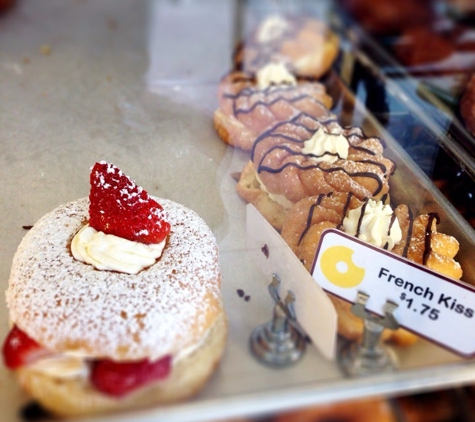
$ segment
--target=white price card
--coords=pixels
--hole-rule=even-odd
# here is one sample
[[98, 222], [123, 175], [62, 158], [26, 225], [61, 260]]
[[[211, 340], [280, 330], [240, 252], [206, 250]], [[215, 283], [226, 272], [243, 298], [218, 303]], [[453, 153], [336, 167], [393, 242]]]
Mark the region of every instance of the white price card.
[[334, 359], [336, 352], [337, 324], [337, 317], [335, 309], [327, 295], [317, 283], [278, 233], [257, 210], [254, 206], [248, 203], [246, 219], [246, 245], [251, 259], [256, 266], [266, 277], [270, 285], [274, 273], [280, 278], [280, 288], [279, 295], [283, 299], [290, 290], [295, 296], [294, 309], [297, 320], [322, 355], [328, 359]]
[[384, 303], [389, 300], [399, 305], [393, 314], [401, 326], [429, 340], [465, 357], [475, 356], [475, 289], [471, 286], [449, 278], [399, 256], [364, 242], [335, 229], [330, 229], [323, 233], [312, 268], [312, 275], [324, 290], [350, 302], [356, 302], [358, 290], [370, 296], [365, 308], [382, 316]]

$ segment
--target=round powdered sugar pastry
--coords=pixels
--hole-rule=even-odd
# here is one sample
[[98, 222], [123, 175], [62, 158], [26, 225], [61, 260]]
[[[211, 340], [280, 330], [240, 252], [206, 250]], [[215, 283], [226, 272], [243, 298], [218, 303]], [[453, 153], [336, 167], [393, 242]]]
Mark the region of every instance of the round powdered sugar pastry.
[[221, 279], [216, 241], [210, 229], [195, 212], [170, 200], [154, 198], [164, 207], [171, 229], [163, 254], [156, 263], [134, 275], [110, 271], [101, 271], [74, 258], [70, 249], [71, 239], [87, 223], [89, 200], [84, 198], [60, 206], [39, 220], [23, 239], [14, 257], [6, 296], [11, 321], [44, 347], [52, 351], [94, 358], [105, 357], [116, 360], [157, 359], [166, 354], [174, 355], [199, 343], [207, 331], [223, 313], [220, 287]]

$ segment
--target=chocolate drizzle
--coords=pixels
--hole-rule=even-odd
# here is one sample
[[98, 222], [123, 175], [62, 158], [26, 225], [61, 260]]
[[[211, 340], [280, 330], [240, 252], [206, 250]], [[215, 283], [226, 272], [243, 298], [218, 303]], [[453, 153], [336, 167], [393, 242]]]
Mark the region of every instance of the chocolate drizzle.
[[402, 254], [403, 257], [407, 257], [413, 230], [414, 219], [412, 211], [409, 207], [408, 209], [408, 214], [409, 224], [405, 242], [405, 245]]
[[[278, 124], [258, 137], [254, 143], [251, 152], [251, 160], [255, 162], [256, 150], [263, 141], [270, 138], [276, 138], [276, 143], [265, 151], [256, 165], [256, 169], [258, 173], [266, 172], [276, 174], [283, 172], [288, 167], [294, 167], [303, 171], [313, 169], [318, 169], [323, 172], [329, 174], [335, 172], [343, 172], [351, 178], [366, 178], [372, 179], [376, 182], [377, 186], [372, 195], [376, 196], [382, 191], [388, 171], [387, 167], [379, 161], [368, 159], [352, 160], [353, 162], [367, 165], [377, 167], [378, 171], [349, 172], [343, 165], [348, 161], [344, 160], [337, 161], [327, 168], [328, 163], [319, 163], [301, 164], [299, 160], [291, 161], [286, 161], [285, 164], [273, 167], [264, 164], [266, 160], [278, 151], [283, 151], [290, 156], [301, 157], [310, 161], [313, 154], [305, 154], [301, 152], [305, 141], [300, 137], [291, 136], [287, 134], [294, 128], [303, 129], [307, 134], [306, 139], [310, 139], [316, 131], [322, 128], [332, 135], [336, 135], [329, 128], [333, 125], [338, 125], [333, 118], [322, 122], [302, 113], [289, 121], [283, 122]], [[358, 128], [348, 130], [351, 134], [342, 133], [348, 141], [349, 148], [373, 156], [377, 155], [374, 151], [361, 146], [352, 144], [351, 138], [356, 137], [360, 139], [365, 139]], [[291, 148], [292, 143], [297, 148]], [[336, 155], [333, 153], [327, 153], [327, 154]], [[286, 126], [289, 130], [284, 130]]]
[[337, 227], [340, 231], [343, 225], [343, 221], [346, 216], [348, 212], [351, 201], [354, 195], [350, 192], [347, 197], [347, 199], [343, 209], [341, 221]]
[[329, 197], [333, 194], [331, 193], [327, 194], [319, 194], [315, 202], [311, 205], [307, 218], [306, 226], [300, 236], [297, 244], [300, 245], [303, 239], [307, 233], [311, 226], [312, 221], [314, 212], [316, 207], [320, 205], [324, 197]]
[[[277, 103], [282, 102], [287, 104], [294, 108], [298, 108], [297, 103], [304, 101], [313, 103], [315, 107], [315, 114], [322, 117], [330, 115], [330, 111], [326, 107], [323, 102], [318, 99], [318, 95], [326, 96], [325, 89], [319, 82], [313, 85], [314, 91], [314, 95], [310, 95], [307, 88], [304, 93], [300, 86], [296, 86], [286, 84], [272, 85], [264, 89], [255, 88], [256, 79], [252, 74], [248, 73], [231, 76], [231, 83], [247, 83], [254, 86], [246, 86], [236, 93], [224, 93], [223, 98], [231, 100], [232, 102], [233, 115], [237, 117], [241, 114], [250, 114], [258, 107], [264, 107], [269, 108]], [[246, 107], [241, 107], [237, 104], [251, 102], [253, 105]], [[252, 97], [257, 95], [260, 99], [252, 103]]]
[[362, 205], [360, 215], [358, 220], [357, 227], [355, 235], [355, 237], [359, 238], [361, 226], [362, 226], [362, 221], [365, 214], [365, 211], [368, 204], [368, 201], [367, 201]]

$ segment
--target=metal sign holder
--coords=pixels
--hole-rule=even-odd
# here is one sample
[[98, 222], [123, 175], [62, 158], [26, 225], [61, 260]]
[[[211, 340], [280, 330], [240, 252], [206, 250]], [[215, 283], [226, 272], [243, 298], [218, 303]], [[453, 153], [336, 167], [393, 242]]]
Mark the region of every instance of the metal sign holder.
[[268, 290], [275, 303], [274, 305], [272, 319], [268, 322], [254, 329], [250, 337], [250, 348], [253, 355], [258, 361], [275, 368], [284, 367], [295, 363], [303, 357], [306, 349], [306, 336], [298, 324], [293, 307], [295, 300], [294, 294], [289, 290], [284, 300], [282, 301], [279, 294], [280, 280], [276, 274], [273, 274], [273, 281], [268, 285]]
[[370, 296], [362, 292], [358, 292], [356, 303], [351, 308], [353, 314], [364, 320], [364, 329], [362, 338], [360, 342], [352, 342], [340, 350], [339, 355], [339, 363], [340, 367], [345, 374], [349, 376], [361, 376], [390, 371], [394, 370], [397, 364], [396, 357], [392, 350], [382, 343], [382, 333], [385, 328], [393, 330], [397, 329], [399, 325], [393, 314], [398, 305], [388, 300], [383, 307], [384, 312], [384, 316], [378, 316], [366, 310], [366, 303]]

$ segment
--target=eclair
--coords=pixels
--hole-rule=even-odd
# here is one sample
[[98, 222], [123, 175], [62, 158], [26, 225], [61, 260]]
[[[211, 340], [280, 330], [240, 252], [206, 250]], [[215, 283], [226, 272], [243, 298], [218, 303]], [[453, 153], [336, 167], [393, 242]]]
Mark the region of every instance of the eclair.
[[53, 415], [64, 416], [88, 415], [174, 402], [193, 396], [203, 389], [223, 355], [227, 332], [227, 322], [220, 291], [221, 275], [216, 241], [209, 227], [195, 212], [173, 201], [152, 197], [111, 163], [100, 162], [95, 164], [90, 175], [91, 189], [89, 196], [60, 206], [40, 219], [22, 240], [14, 257], [6, 296], [12, 328], [4, 342], [2, 351], [5, 366], [15, 372], [21, 385], [30, 396]]
[[339, 49], [339, 38], [324, 22], [316, 18], [301, 16], [287, 16], [276, 14], [266, 17], [257, 27], [236, 49], [234, 55], [235, 70], [240, 70], [253, 73], [269, 63], [274, 61], [281, 62], [289, 66], [293, 74], [303, 77], [318, 79], [328, 72], [337, 57]]
[[223, 77], [218, 87], [218, 95], [219, 107], [214, 114], [214, 125], [220, 138], [227, 144], [246, 150], [250, 150], [256, 138], [264, 132], [280, 122], [288, 120], [301, 113], [305, 113], [314, 118], [326, 119], [331, 116], [332, 99], [327, 93], [324, 85], [316, 81], [300, 80], [281, 62], [271, 62], [262, 67], [255, 73], [239, 71], [232, 71]]
[[334, 118], [323, 122], [302, 113], [290, 120], [280, 123], [257, 138], [251, 151], [251, 160], [242, 173], [237, 185], [237, 191], [244, 200], [253, 204], [261, 211], [262, 204], [276, 212], [278, 217], [269, 220], [277, 230], [281, 229], [282, 218], [295, 203], [306, 197], [334, 192], [350, 193], [362, 200], [366, 198], [381, 198], [389, 192], [389, 179], [395, 170], [395, 163], [383, 155], [384, 145], [379, 138], [366, 136], [359, 127], [342, 128]]
[[[397, 254], [440, 273], [458, 280], [462, 275], [461, 265], [454, 259], [459, 249], [458, 241], [454, 237], [437, 231], [438, 218], [436, 214], [423, 214], [414, 218], [409, 208], [405, 205], [400, 205], [393, 209], [387, 202], [387, 197], [380, 200], [369, 199], [361, 201], [352, 194], [330, 193], [305, 198], [295, 204], [285, 217], [281, 234], [283, 238], [306, 268], [310, 271], [321, 236], [326, 229], [333, 228], [341, 230], [362, 240]], [[351, 304], [329, 294], [338, 314], [338, 333], [344, 337], [352, 340], [359, 339], [363, 332], [363, 321], [351, 313]], [[386, 330], [383, 337], [401, 345], [411, 345], [418, 337], [402, 328], [394, 331]]]

